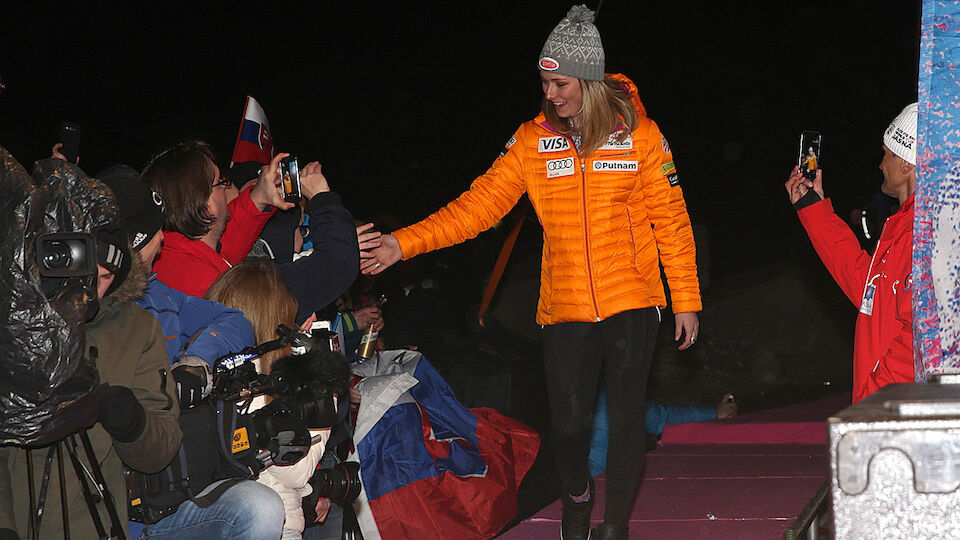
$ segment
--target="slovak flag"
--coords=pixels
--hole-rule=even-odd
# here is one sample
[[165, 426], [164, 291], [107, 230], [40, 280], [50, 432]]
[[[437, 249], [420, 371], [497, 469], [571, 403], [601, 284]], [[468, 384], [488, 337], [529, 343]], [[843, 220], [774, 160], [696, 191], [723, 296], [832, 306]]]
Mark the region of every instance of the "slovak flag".
[[262, 108], [254, 97], [247, 96], [244, 108], [244, 113], [236, 141], [232, 159], [235, 164], [248, 161], [256, 161], [262, 163], [269, 163], [274, 155], [272, 136], [267, 118]]
[[354, 434], [355, 450], [348, 459], [361, 465], [361, 493], [353, 505], [365, 540], [402, 540], [414, 538], [454, 538], [458, 540], [484, 540], [495, 536], [517, 513], [517, 495], [520, 483], [536, 458], [541, 443], [537, 433], [521, 423], [487, 408], [468, 409], [460, 403], [436, 369], [417, 351], [394, 350], [380, 352], [371, 359], [353, 366], [353, 373], [364, 378], [359, 386], [362, 396]]

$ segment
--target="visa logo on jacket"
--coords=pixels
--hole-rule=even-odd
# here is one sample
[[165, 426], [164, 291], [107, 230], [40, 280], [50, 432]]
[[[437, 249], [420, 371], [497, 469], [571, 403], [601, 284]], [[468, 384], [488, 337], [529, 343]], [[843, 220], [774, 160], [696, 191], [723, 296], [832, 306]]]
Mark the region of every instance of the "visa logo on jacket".
[[559, 136], [554, 137], [539, 138], [538, 145], [538, 153], [556, 152], [568, 150], [571, 147], [569, 142], [565, 137]]

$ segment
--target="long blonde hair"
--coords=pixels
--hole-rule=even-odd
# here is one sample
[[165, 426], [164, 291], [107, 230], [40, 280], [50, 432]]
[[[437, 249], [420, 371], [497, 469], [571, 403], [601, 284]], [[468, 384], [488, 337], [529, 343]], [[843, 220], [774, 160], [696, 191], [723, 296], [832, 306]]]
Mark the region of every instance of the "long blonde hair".
[[581, 124], [577, 129], [566, 119], [558, 116], [554, 105], [544, 97], [542, 104], [542, 110], [547, 120], [555, 130], [566, 135], [580, 135], [582, 139], [580, 153], [581, 157], [587, 157], [608, 141], [611, 134], [620, 129], [615, 139], [622, 142], [638, 125], [638, 115], [628, 92], [619, 81], [608, 78], [601, 81], [579, 79], [582, 95], [582, 106], [578, 115]]
[[[276, 329], [279, 324], [284, 324], [296, 330], [297, 303], [281, 279], [273, 261], [251, 261], [238, 264], [227, 271], [208, 289], [205, 298], [242, 311], [253, 327], [257, 345], [277, 338]], [[274, 360], [289, 353], [289, 346], [264, 355], [261, 359], [261, 372], [268, 373]]]

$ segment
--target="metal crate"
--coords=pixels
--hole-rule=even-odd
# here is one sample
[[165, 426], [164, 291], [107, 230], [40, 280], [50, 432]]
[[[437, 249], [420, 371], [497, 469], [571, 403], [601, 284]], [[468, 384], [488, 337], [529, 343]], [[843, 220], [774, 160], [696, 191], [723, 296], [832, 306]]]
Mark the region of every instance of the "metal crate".
[[960, 539], [960, 393], [960, 374], [933, 377], [932, 383], [889, 385], [828, 419], [829, 440], [831, 456], [831, 493], [836, 539]]

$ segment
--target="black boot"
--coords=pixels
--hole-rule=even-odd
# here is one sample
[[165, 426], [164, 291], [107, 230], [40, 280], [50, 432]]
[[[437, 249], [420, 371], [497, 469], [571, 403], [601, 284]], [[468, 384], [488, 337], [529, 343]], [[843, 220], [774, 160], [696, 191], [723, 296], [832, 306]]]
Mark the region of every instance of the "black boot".
[[587, 501], [579, 503], [573, 501], [569, 495], [564, 493], [561, 497], [563, 507], [561, 531], [561, 540], [588, 540], [590, 537], [590, 520], [595, 498], [593, 479], [591, 477], [588, 481], [588, 487], [591, 498]]
[[628, 527], [619, 526], [605, 522], [593, 529], [591, 536], [591, 540], [628, 540]]

